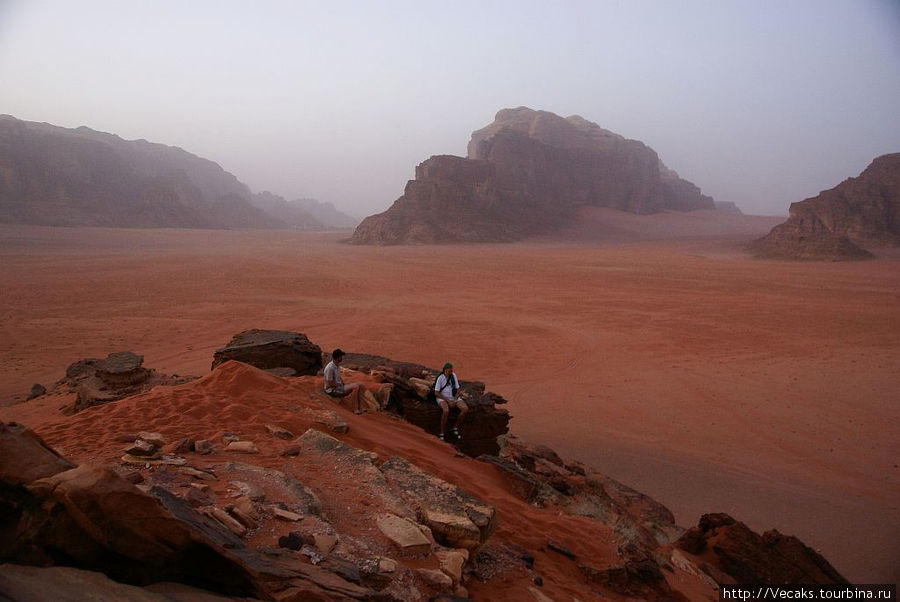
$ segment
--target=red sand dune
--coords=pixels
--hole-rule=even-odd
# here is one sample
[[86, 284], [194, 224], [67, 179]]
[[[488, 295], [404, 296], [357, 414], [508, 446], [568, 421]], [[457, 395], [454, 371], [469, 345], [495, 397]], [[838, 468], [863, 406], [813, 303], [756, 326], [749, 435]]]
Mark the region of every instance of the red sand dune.
[[[0, 400], [23, 395], [34, 381], [50, 385], [76, 359], [129, 349], [145, 355], [145, 365], [167, 373], [207, 375], [213, 351], [242, 329], [271, 328], [301, 331], [325, 349], [337, 346], [435, 366], [451, 359], [463, 377], [481, 380], [509, 399], [514, 433], [552, 446], [565, 456], [580, 459], [668, 505], [685, 527], [695, 523], [701, 512], [726, 511], [758, 530], [776, 527], [818, 549], [853, 582], [896, 582], [900, 543], [897, 402], [900, 377], [900, 273], [896, 256], [847, 265], [750, 261], [739, 251], [740, 243], [767, 230], [749, 234], [713, 228], [701, 237], [638, 242], [599, 243], [594, 241], [438, 247], [370, 248], [336, 244], [338, 236], [282, 232], [145, 231], [0, 227], [0, 325]], [[261, 421], [239, 404], [205, 416], [169, 389], [70, 417], [59, 415], [60, 399], [52, 397], [0, 409], [0, 420], [20, 420], [77, 460], [104, 459], [121, 445], [108, 443], [139, 416], [139, 428], [199, 428], [224, 433], [227, 421]], [[417, 443], [428, 436], [409, 427], [409, 435], [394, 443], [443, 476], [465, 474], [467, 462], [433, 454]], [[381, 451], [383, 415], [351, 430], [357, 444]], [[493, 501], [499, 485], [479, 474], [472, 492]], [[256, 397], [250, 382], [229, 384], [230, 395]], [[653, 216], [663, 230], [683, 217]], [[500, 529], [517, 530], [517, 509]], [[616, 229], [638, 228], [632, 220]]]

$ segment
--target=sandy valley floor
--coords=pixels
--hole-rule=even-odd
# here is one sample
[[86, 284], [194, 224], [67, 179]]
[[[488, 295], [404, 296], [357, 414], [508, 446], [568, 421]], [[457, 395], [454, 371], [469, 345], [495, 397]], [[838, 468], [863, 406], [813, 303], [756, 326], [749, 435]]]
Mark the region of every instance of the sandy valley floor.
[[[628, 241], [629, 223], [616, 224], [617, 243], [543, 241], [512, 245], [373, 248], [337, 244], [342, 235], [283, 232], [69, 229], [0, 226], [0, 401], [23, 395], [35, 381], [50, 386], [73, 360], [129, 349], [145, 355], [145, 365], [167, 373], [204, 375], [208, 371], [214, 350], [248, 327], [302, 331], [326, 350], [335, 346], [436, 366], [450, 359], [462, 378], [482, 380], [509, 400], [513, 432], [588, 463], [670, 506], [682, 526], [694, 525], [702, 512], [727, 511], [759, 531], [772, 528], [798, 536], [827, 556], [852, 582], [897, 582], [900, 552], [900, 256], [859, 263], [793, 263], [752, 261], [737, 250], [748, 231], [739, 229], [704, 238]], [[41, 411], [28, 403], [0, 407], [0, 420], [20, 420], [40, 432]], [[668, 229], [664, 215], [651, 222], [654, 232]]]

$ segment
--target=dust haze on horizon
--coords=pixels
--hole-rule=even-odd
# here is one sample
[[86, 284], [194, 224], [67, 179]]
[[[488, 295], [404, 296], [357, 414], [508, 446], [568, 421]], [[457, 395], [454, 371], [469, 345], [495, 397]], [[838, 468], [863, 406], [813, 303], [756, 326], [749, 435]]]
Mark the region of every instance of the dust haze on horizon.
[[109, 1], [0, 0], [0, 113], [67, 127], [86, 126], [122, 136], [173, 145], [214, 161], [258, 192], [267, 190], [290, 199], [310, 196], [359, 217], [385, 210], [401, 195], [417, 164], [438, 153], [465, 156], [470, 133], [490, 123], [500, 108], [526, 106], [567, 116], [575, 114], [652, 147], [667, 165], [717, 200], [736, 202], [745, 213], [786, 215], [788, 206], [860, 173], [875, 156], [900, 150], [900, 4], [897, 0], [683, 1], [575, 1], [560, 3], [521, 1], [259, 2], [214, 1], [125, 3]]

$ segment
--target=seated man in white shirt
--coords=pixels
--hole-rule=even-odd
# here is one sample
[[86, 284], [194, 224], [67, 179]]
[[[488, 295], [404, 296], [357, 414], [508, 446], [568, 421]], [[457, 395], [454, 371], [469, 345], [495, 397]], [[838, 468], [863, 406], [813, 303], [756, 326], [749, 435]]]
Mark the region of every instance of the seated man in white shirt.
[[[441, 440], [445, 439], [446, 425], [451, 407], [457, 407], [460, 411], [455, 425], [461, 424], [468, 411], [468, 406], [459, 396], [460, 387], [451, 362], [446, 362], [443, 367], [442, 373], [437, 377], [434, 387], [435, 398], [442, 411], [440, 428], [441, 432], [439, 436]], [[457, 426], [452, 427], [452, 433], [457, 439], [461, 439]]]
[[[358, 414], [363, 412], [366, 405], [364, 398], [366, 391], [365, 384], [361, 382], [351, 383], [345, 385], [341, 377], [340, 366], [345, 353], [338, 347], [332, 353], [332, 359], [326, 366], [324, 370], [324, 390], [329, 396], [337, 398], [350, 398], [353, 402], [349, 408]], [[387, 404], [392, 387], [389, 383], [379, 386], [378, 393], [382, 396], [381, 400], [375, 400], [383, 409]]]

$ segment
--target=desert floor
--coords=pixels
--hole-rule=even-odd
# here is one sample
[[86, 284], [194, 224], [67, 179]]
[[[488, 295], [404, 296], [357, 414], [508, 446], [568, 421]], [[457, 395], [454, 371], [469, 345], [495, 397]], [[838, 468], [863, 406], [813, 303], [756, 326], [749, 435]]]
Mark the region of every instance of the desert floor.
[[900, 576], [900, 433], [900, 257], [896, 253], [861, 263], [797, 263], [756, 261], [740, 253], [740, 245], [779, 220], [743, 220], [740, 227], [698, 229], [702, 237], [686, 238], [684, 217], [659, 216], [645, 222], [640, 237], [631, 217], [606, 227], [602, 242], [589, 236], [507, 245], [372, 248], [339, 244], [344, 235], [289, 232], [74, 229], [0, 226], [0, 407], [0, 419], [21, 421], [40, 432], [42, 421], [61, 419], [56, 407], [18, 402], [36, 381], [49, 387], [74, 360], [130, 349], [145, 356], [145, 365], [166, 373], [202, 375], [209, 371], [213, 353], [236, 333], [251, 327], [303, 331], [323, 348], [373, 353], [433, 366], [452, 360], [461, 378], [479, 380], [508, 399], [513, 433], [585, 462], [668, 505], [682, 526], [692, 526], [704, 512], [727, 512], [759, 531], [772, 528], [801, 537], [854, 582], [896, 582]]

